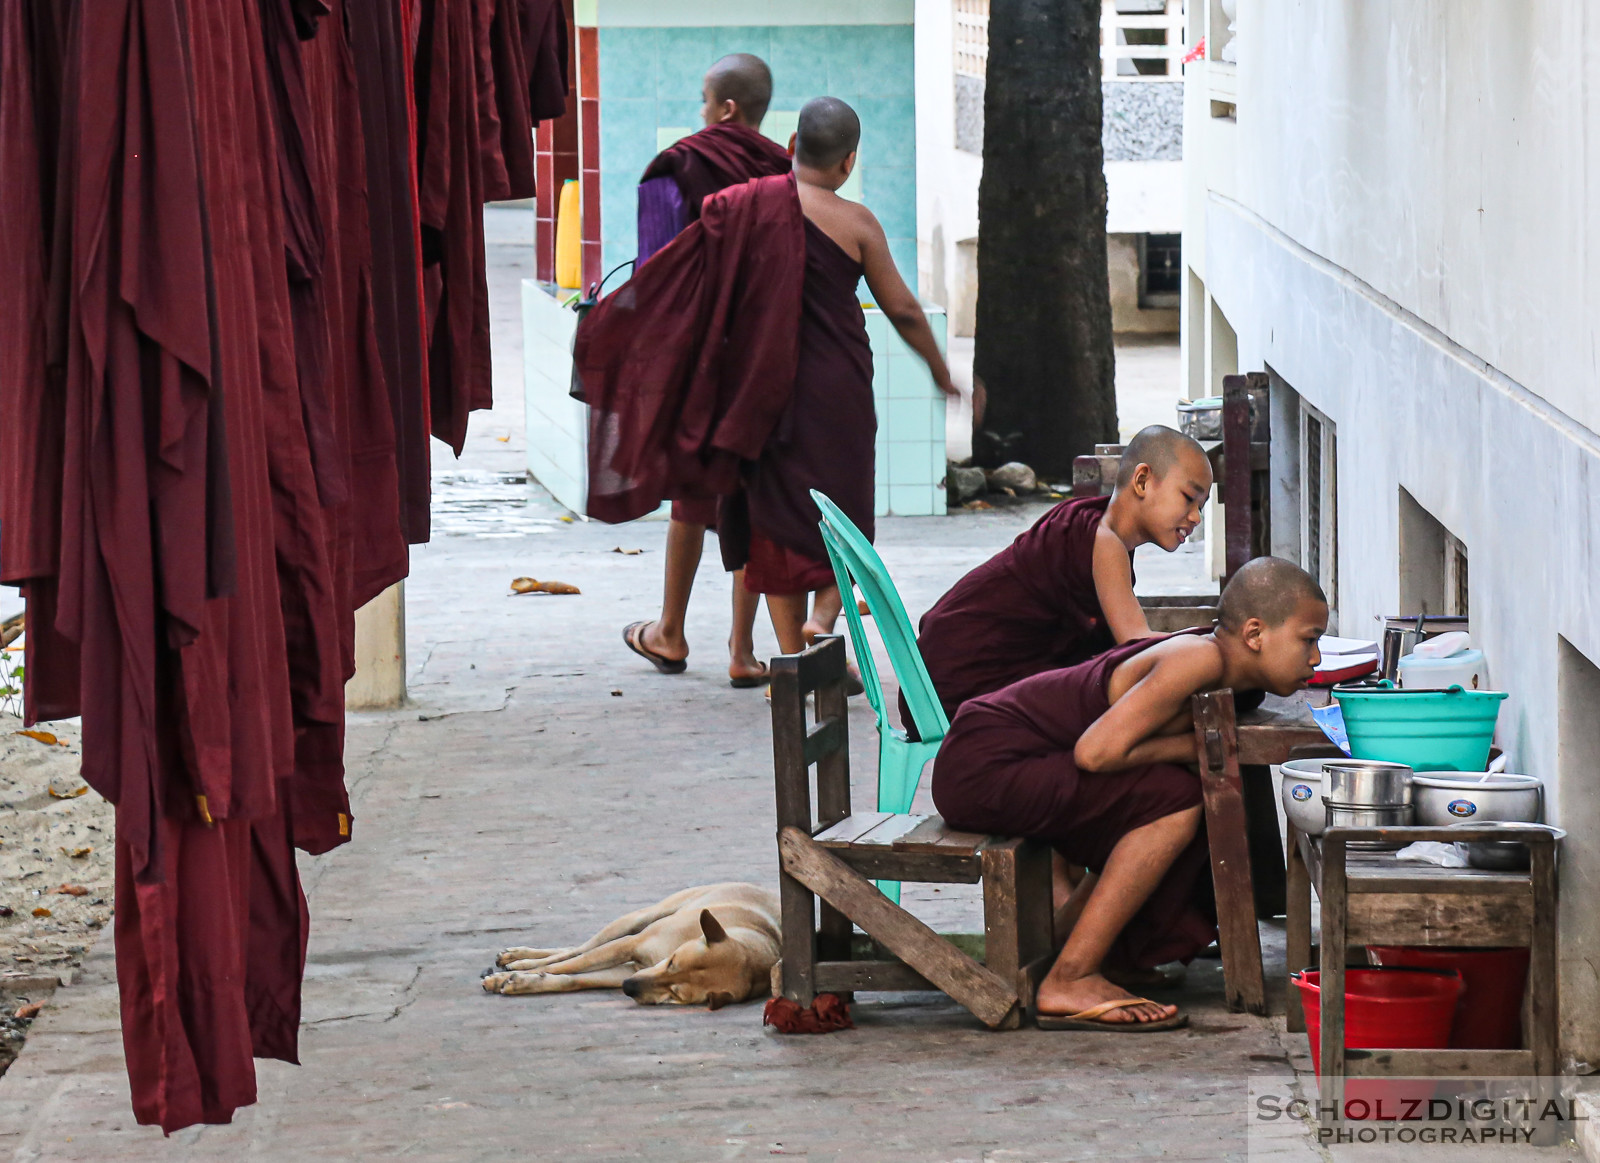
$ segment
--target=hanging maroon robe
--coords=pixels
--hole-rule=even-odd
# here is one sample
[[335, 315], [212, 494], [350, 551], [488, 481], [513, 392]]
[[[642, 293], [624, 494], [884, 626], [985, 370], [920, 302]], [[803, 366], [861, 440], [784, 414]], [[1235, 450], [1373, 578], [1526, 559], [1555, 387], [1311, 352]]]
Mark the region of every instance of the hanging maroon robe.
[[809, 218], [805, 223], [806, 264], [799, 327], [799, 355], [794, 389], [783, 414], [755, 463], [747, 466], [743, 493], [724, 502], [718, 529], [724, 564], [730, 570], [745, 568], [745, 588], [757, 593], [801, 593], [832, 586], [835, 580], [819, 528], [820, 513], [810, 494], [814, 489], [831, 498], [870, 541], [874, 536], [875, 415], [872, 353], [857, 292], [863, 267]]
[[[946, 714], [952, 718], [965, 700], [998, 690], [1029, 675], [1072, 665], [1110, 649], [1115, 643], [1100, 606], [1093, 575], [1093, 552], [1096, 535], [1110, 500], [1102, 497], [1063, 501], [991, 559], [962, 577], [921, 619], [917, 644]], [[910, 730], [911, 722], [902, 704], [902, 720]]]
[[[1162, 762], [1114, 772], [1082, 772], [1074, 761], [1074, 748], [1085, 731], [1109, 709], [1108, 684], [1115, 667], [1163, 639], [1147, 638], [1130, 641], [1077, 666], [1046, 671], [966, 702], [952, 723], [933, 766], [932, 789], [935, 805], [948, 823], [960, 829], [1043, 840], [1071, 862], [1100, 872], [1118, 841], [1134, 829], [1203, 803], [1198, 777], [1191, 769]], [[1181, 853], [1112, 946], [1113, 963], [1145, 968], [1176, 960], [1187, 961], [1216, 938], [1216, 921], [1210, 881], [1208, 849], [1203, 828]]]
[[579, 330], [574, 357], [589, 400], [589, 515], [612, 524], [654, 512], [664, 499], [723, 496], [738, 490], [743, 463], [758, 459], [793, 393], [799, 356], [801, 303], [806, 281], [806, 228], [792, 176], [766, 178], [731, 188], [706, 201], [701, 219], [592, 310]]

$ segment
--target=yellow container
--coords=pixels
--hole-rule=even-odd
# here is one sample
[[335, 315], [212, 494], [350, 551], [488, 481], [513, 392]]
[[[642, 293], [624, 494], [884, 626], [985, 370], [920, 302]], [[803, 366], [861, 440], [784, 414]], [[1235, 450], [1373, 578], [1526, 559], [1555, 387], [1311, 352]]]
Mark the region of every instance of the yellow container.
[[581, 213], [580, 186], [576, 180], [568, 179], [563, 184], [559, 199], [556, 225], [555, 264], [557, 285], [562, 288], [575, 289], [581, 288]]

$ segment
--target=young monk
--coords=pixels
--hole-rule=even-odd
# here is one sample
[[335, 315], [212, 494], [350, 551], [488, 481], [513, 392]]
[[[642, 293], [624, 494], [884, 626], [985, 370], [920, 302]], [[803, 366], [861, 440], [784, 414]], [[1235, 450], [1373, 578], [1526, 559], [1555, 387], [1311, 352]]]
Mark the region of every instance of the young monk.
[[[729, 558], [725, 540], [725, 565], [745, 565], [744, 585], [752, 592], [764, 594], [782, 653], [799, 653], [811, 637], [833, 632], [842, 602], [818, 527], [820, 515], [808, 492], [815, 488], [831, 498], [870, 540], [873, 535], [876, 419], [872, 391], [872, 354], [857, 289], [863, 276], [874, 300], [909, 346], [927, 363], [936, 385], [950, 397], [958, 394], [923, 310], [896, 268], [882, 227], [869, 209], [836, 194], [855, 168], [861, 122], [848, 103], [822, 96], [802, 108], [794, 143], [794, 172], [805, 223], [805, 276], [800, 319], [799, 367], [789, 405], [744, 483], [750, 530], [744, 562]], [[813, 616], [807, 621], [808, 596], [816, 594]]]
[[[638, 263], [643, 264], [698, 218], [705, 197], [755, 178], [789, 173], [792, 164], [787, 150], [758, 132], [771, 99], [772, 77], [768, 65], [757, 56], [740, 53], [720, 58], [705, 75], [702, 88], [704, 128], [662, 151], [645, 170], [638, 189]], [[689, 649], [685, 634], [686, 611], [703, 550], [705, 530], [716, 525], [717, 501], [713, 498], [674, 500], [666, 544], [664, 592], [661, 614], [654, 622], [635, 622], [624, 629], [624, 642], [664, 674], [683, 673]], [[734, 688], [756, 687], [766, 682], [766, 666], [754, 654], [753, 629], [759, 597], [744, 587], [741, 573], [735, 573], [728, 674]]]
[[1221, 596], [1217, 629], [1135, 639], [1077, 666], [1041, 673], [962, 705], [935, 761], [931, 790], [939, 812], [956, 828], [1044, 840], [1069, 862], [1089, 869], [1058, 918], [1071, 929], [1037, 996], [1041, 1027], [1130, 1031], [1170, 1029], [1187, 1021], [1174, 1007], [1142, 999], [1112, 984], [1102, 971], [1189, 960], [1217, 936], [1198, 778], [1188, 766], [1198, 758], [1189, 702], [1194, 693], [1224, 688], [1289, 694], [1304, 687], [1314, 673], [1328, 614], [1325, 596], [1311, 576], [1287, 561], [1264, 556], [1242, 566]]
[[[1113, 496], [1063, 501], [992, 559], [966, 575], [927, 612], [920, 623], [918, 645], [946, 714], [953, 718], [962, 703], [1028, 676], [1084, 661], [1118, 644], [1151, 634], [1133, 589], [1132, 553], [1140, 545], [1153, 544], [1174, 552], [1198, 524], [1213, 479], [1210, 463], [1198, 443], [1170, 428], [1153, 424], [1136, 434], [1123, 454]], [[908, 730], [913, 727], [903, 705], [902, 718]]]

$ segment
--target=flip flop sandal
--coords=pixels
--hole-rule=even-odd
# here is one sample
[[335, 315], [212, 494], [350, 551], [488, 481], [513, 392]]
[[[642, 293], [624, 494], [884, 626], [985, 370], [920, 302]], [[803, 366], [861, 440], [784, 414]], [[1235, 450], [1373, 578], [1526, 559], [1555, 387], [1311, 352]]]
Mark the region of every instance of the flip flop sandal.
[[1038, 1014], [1036, 1019], [1038, 1027], [1043, 1030], [1103, 1031], [1121, 1033], [1142, 1033], [1175, 1029], [1187, 1026], [1189, 1018], [1181, 1012], [1169, 1018], [1153, 1021], [1108, 1022], [1100, 1019], [1103, 1015], [1113, 1010], [1140, 1004], [1158, 1004], [1143, 998], [1129, 998], [1105, 1002], [1075, 1014], [1067, 1015]]
[[750, 689], [770, 683], [767, 664], [763, 662], [759, 664], [761, 669], [759, 674], [734, 677], [730, 675], [729, 686], [735, 689]]
[[648, 649], [643, 643], [642, 636], [643, 630], [653, 623], [646, 621], [641, 621], [630, 624], [624, 628], [622, 638], [630, 650], [649, 661], [659, 673], [670, 675], [682, 674], [687, 668], [687, 661], [669, 659]]

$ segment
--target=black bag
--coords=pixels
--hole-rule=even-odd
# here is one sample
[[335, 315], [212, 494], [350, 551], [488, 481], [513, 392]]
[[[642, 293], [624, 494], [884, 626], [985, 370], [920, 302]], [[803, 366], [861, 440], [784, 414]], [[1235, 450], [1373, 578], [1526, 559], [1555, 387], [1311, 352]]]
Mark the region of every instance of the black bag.
[[[591, 284], [588, 295], [572, 305], [578, 317], [577, 328], [574, 333], [573, 352], [575, 357], [577, 337], [588, 314], [598, 303], [603, 293], [603, 288], [612, 276], [625, 267], [634, 267], [637, 260], [628, 260], [607, 272], [598, 284]], [[574, 357], [569, 393], [572, 398], [583, 403], [587, 403], [575, 358]]]

